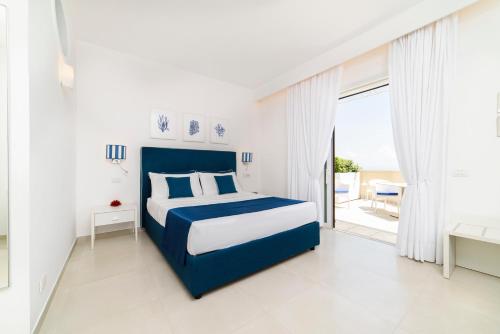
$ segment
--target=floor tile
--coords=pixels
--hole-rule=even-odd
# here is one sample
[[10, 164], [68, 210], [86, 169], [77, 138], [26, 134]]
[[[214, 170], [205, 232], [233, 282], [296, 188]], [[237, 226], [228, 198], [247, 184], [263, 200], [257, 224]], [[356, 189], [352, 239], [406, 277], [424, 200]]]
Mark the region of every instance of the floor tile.
[[199, 300], [194, 300], [146, 234], [141, 231], [138, 243], [127, 233], [114, 232], [100, 237], [95, 249], [91, 251], [88, 238], [79, 239], [69, 260], [40, 328], [40, 334], [76, 333], [164, 333], [169, 334], [224, 333], [233, 334], [256, 333], [351, 333], [362, 334], [391, 333], [398, 334], [437, 333], [500, 333], [500, 279], [458, 267], [450, 280], [442, 278], [442, 266], [409, 260], [398, 255], [394, 246], [325, 228], [321, 232], [321, 245], [268, 269], [206, 294]]
[[64, 307], [64, 318], [60, 320], [62, 328], [69, 332], [80, 330], [93, 322], [88, 322], [88, 318], [100, 321], [116, 314], [125, 312], [139, 305], [152, 300], [157, 296], [157, 290], [155, 290], [155, 286], [150, 284], [150, 279], [147, 272], [130, 272], [82, 285], [68, 290]]
[[326, 287], [319, 286], [306, 291], [288, 303], [279, 307], [271, 312], [279, 321], [293, 333], [315, 333], [319, 334], [324, 333], [390, 333], [395, 330], [396, 324], [390, 323], [372, 314], [368, 311], [345, 298]]
[[371, 228], [369, 228], [361, 226], [355, 226], [357, 227], [350, 228], [349, 231], [351, 233], [369, 237], [377, 233], [377, 231]]
[[409, 289], [404, 285], [397, 281], [383, 277], [377, 274], [351, 266], [339, 268], [335, 273], [325, 278], [323, 282], [330, 287], [338, 294], [369, 311], [370, 313], [390, 322], [397, 323], [406, 313], [414, 301], [418, 293], [419, 289]]
[[276, 305], [288, 302], [291, 299], [303, 291], [314, 286], [314, 282], [311, 280], [303, 276], [287, 270], [283, 270], [281, 266], [276, 266], [268, 270], [262, 271], [253, 277], [239, 281], [236, 285], [236, 287], [245, 293], [255, 298], [258, 303], [263, 307], [267, 308]]
[[388, 204], [386, 210], [383, 209], [383, 203], [378, 203], [378, 208], [376, 212], [372, 206], [372, 202], [368, 200], [360, 199], [351, 201], [349, 206], [343, 205], [340, 207], [335, 206], [335, 216], [337, 220], [376, 229], [380, 231], [385, 231], [395, 233], [397, 233], [398, 226], [397, 209], [394, 205]]
[[378, 232], [370, 236], [373, 239], [377, 240], [382, 241], [393, 244], [396, 244], [397, 240], [397, 236], [395, 233], [383, 232]]
[[279, 323], [275, 318], [271, 316], [266, 313], [254, 319], [249, 323], [245, 325], [241, 328], [235, 331], [234, 334], [287, 334], [292, 333], [287, 328]]
[[122, 313], [118, 313], [101, 321], [91, 324], [89, 328], [78, 332], [73, 332], [76, 334], [107, 334], [111, 333], [130, 334], [156, 333], [169, 334], [173, 333], [169, 321], [165, 319], [159, 311], [161, 309], [161, 305], [159, 301], [142, 304]]
[[346, 222], [338, 220], [335, 223], [335, 229], [338, 230], [342, 231], [346, 231], [354, 227], [356, 227], [356, 225], [351, 223]]
[[399, 328], [408, 332], [416, 334], [451, 333], [467, 333], [474, 334], [478, 333], [485, 334], [496, 334], [500, 333], [500, 319], [497, 315], [494, 319], [484, 315], [477, 310], [471, 305], [466, 305], [462, 303], [453, 303], [448, 301], [439, 294], [433, 296], [428, 294], [424, 294], [419, 296], [416, 302], [400, 323]]
[[188, 304], [178, 310], [169, 310], [166, 315], [172, 325], [173, 330], [175, 334], [220, 333], [230, 333], [241, 327], [259, 315], [263, 311], [260, 306], [253, 298], [234, 289], [220, 289], [204, 295], [200, 300], [193, 300]]

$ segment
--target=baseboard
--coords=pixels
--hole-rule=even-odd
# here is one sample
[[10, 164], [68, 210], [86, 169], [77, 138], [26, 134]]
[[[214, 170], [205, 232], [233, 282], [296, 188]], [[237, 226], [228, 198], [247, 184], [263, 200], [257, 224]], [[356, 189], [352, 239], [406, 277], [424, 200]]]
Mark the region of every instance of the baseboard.
[[62, 274], [64, 271], [71, 256], [75, 246], [78, 239], [79, 238], [75, 238], [69, 251], [63, 266], [58, 274], [57, 279], [53, 285], [50, 292], [49, 297], [46, 301], [32, 331], [30, 332], [33, 334], [38, 333], [40, 329], [40, 325], [42, 324], [47, 312], [49, 306], [51, 302], [55, 292], [59, 284]]

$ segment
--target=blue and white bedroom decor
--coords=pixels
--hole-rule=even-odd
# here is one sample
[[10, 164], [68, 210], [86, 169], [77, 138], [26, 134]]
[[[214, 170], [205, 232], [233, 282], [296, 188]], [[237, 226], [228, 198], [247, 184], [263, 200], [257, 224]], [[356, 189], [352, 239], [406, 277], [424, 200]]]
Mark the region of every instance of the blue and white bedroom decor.
[[205, 142], [205, 119], [203, 115], [189, 114], [185, 114], [184, 116], [183, 137], [184, 141], [195, 142]]
[[252, 163], [253, 157], [253, 153], [249, 152], [242, 152], [242, 163], [246, 165]]
[[[200, 298], [202, 294], [259, 271], [299, 254], [311, 250], [320, 243], [319, 225], [317, 221], [312, 221], [301, 226], [225, 248], [193, 255], [187, 249], [187, 239], [192, 222], [206, 219], [242, 215], [252, 212], [257, 213], [273, 208], [301, 205], [300, 201], [267, 197], [240, 202], [232, 202], [198, 206], [178, 207], [169, 210], [162, 225], [148, 211], [147, 204], [152, 195], [152, 184], [149, 173], [172, 173], [177, 174], [191, 170], [201, 170], [210, 173], [231, 170], [236, 171], [237, 165], [236, 152], [217, 150], [198, 150], [146, 147], [141, 148], [141, 225], [194, 298]], [[163, 226], [169, 226], [168, 230]]]
[[245, 171], [243, 175], [246, 177], [250, 176], [250, 174], [248, 172], [248, 168], [251, 163], [252, 163], [253, 159], [253, 153], [251, 152], [243, 152], [242, 151], [241, 160], [245, 167]]
[[126, 146], [122, 145], [113, 145], [109, 144], [107, 145], [106, 146], [106, 159], [110, 160], [114, 163], [119, 163], [121, 159], [122, 160], [126, 160]]
[[211, 120], [210, 131], [210, 141], [211, 143], [222, 144], [229, 144], [229, 136], [228, 121], [223, 119], [214, 118]]
[[111, 161], [113, 164], [117, 164], [123, 171], [126, 175], [129, 172], [126, 170], [120, 165], [121, 161], [126, 159], [126, 147], [125, 145], [121, 145], [107, 144], [106, 147], [106, 159]]
[[151, 132], [151, 138], [162, 139], [167, 139], [172, 140], [176, 139], [177, 122], [176, 115], [174, 112], [156, 109], [151, 112], [150, 126]]

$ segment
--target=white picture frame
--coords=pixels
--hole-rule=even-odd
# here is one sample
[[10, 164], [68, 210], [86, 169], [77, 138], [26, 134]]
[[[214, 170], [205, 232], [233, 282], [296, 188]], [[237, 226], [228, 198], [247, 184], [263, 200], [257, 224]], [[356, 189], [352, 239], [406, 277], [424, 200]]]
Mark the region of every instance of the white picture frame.
[[205, 142], [205, 133], [206, 131], [205, 118], [203, 115], [195, 114], [184, 114], [183, 127], [183, 137], [184, 141], [189, 142]]
[[177, 117], [176, 113], [171, 111], [158, 109], [153, 109], [151, 113], [150, 121], [150, 125], [151, 137], [156, 139], [160, 139], [175, 140], [177, 137]]
[[227, 145], [230, 141], [230, 128], [229, 121], [225, 119], [219, 118], [212, 118], [210, 126], [210, 142], [216, 144], [223, 144]]

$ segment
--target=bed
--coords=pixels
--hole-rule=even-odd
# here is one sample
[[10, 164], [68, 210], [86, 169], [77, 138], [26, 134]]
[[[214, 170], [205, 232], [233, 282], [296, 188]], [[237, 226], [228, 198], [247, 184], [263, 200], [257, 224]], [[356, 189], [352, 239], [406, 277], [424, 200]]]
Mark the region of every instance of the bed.
[[[236, 171], [236, 152], [143, 147], [141, 151], [141, 224], [193, 297], [197, 299], [204, 293], [251, 274], [306, 251], [312, 249], [319, 244], [319, 225], [315, 218], [315, 212], [310, 203], [297, 201], [292, 203], [285, 199], [273, 198], [253, 193], [241, 192], [231, 194], [193, 198], [181, 198], [174, 200], [156, 200], [151, 197], [151, 184], [149, 172], [178, 174], [196, 170], [206, 172]], [[244, 209], [245, 213], [215, 218], [207, 216], [191, 223], [185, 243], [177, 246], [182, 252], [175, 253], [170, 246], [176, 243], [177, 239], [168, 236], [175, 227], [166, 220], [167, 213], [183, 210], [197, 214], [210, 210], [215, 211], [222, 209]], [[247, 203], [261, 209], [245, 211]]]

